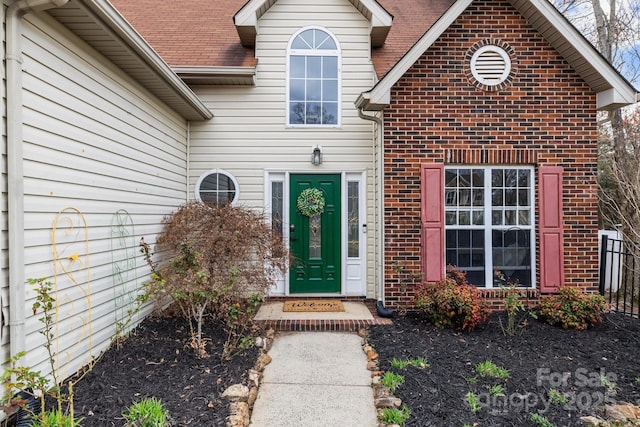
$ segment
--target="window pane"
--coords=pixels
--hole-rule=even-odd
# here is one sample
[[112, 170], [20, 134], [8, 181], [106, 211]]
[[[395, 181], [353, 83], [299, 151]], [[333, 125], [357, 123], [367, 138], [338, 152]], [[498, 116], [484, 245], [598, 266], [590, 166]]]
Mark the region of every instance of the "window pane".
[[457, 187], [457, 170], [453, 169], [447, 169], [445, 172], [445, 188], [453, 188]]
[[321, 82], [318, 78], [313, 80], [307, 80], [306, 85], [306, 101], [321, 101]]
[[472, 173], [472, 185], [477, 188], [484, 188], [484, 171], [480, 169], [474, 169]]
[[492, 192], [492, 206], [497, 207], [503, 206], [503, 190], [501, 189], [493, 189]]
[[314, 102], [316, 103], [307, 103], [306, 118], [305, 124], [321, 124], [321, 107], [320, 103]]
[[464, 190], [459, 190], [459, 205], [462, 206], [471, 206], [471, 190], [466, 189]]
[[530, 187], [530, 170], [523, 169], [518, 171], [518, 186], [521, 187], [526, 187], [526, 188]]
[[505, 178], [504, 186], [507, 187], [515, 187], [517, 186], [518, 178], [518, 170], [514, 169], [506, 169], [504, 172], [504, 180]]
[[323, 83], [322, 94], [322, 101], [338, 101], [338, 84], [337, 80], [328, 80], [330, 81], [325, 80]]
[[307, 30], [303, 32], [298, 37], [302, 43], [301, 48], [309, 49], [313, 48], [315, 44], [314, 41], [314, 31], [316, 30]]
[[218, 192], [218, 197], [217, 203], [220, 204], [226, 204], [230, 203], [233, 199], [233, 193], [227, 192]]
[[529, 210], [520, 210], [518, 211], [519, 215], [518, 221], [519, 225], [531, 225], [530, 220], [530, 214]]
[[307, 57], [301, 56], [294, 56], [293, 54], [290, 58], [290, 77], [295, 78], [305, 78], [305, 58]]
[[[324, 50], [333, 50], [338, 49], [333, 39], [327, 34], [318, 30], [317, 30], [316, 37], [316, 48]], [[325, 36], [324, 38], [321, 36]]]
[[320, 78], [322, 69], [321, 66], [321, 57], [315, 56], [307, 56], [307, 65], [306, 69], [307, 75], [306, 73], [307, 78]]
[[473, 191], [472, 189], [473, 199], [473, 206], [484, 206], [484, 189], [474, 189]]
[[473, 225], [484, 225], [484, 211], [474, 211], [473, 214]]
[[530, 230], [494, 230], [492, 233], [492, 241], [494, 266], [493, 267], [499, 274], [493, 280], [497, 280], [499, 275], [503, 275], [506, 282], [516, 284], [519, 286], [531, 286], [531, 266], [529, 236]]
[[338, 58], [333, 56], [322, 57], [323, 68], [322, 77], [326, 79], [327, 78], [336, 79], [338, 76]]
[[348, 205], [347, 209], [348, 213], [348, 257], [359, 257], [359, 211], [359, 182], [348, 182]]
[[516, 210], [505, 210], [504, 213], [505, 221], [505, 225], [517, 225], [516, 218]]
[[271, 191], [272, 192], [271, 199], [271, 215], [272, 229], [281, 235], [283, 234], [283, 182], [272, 182]]
[[529, 206], [529, 191], [525, 189], [526, 190], [518, 190], [518, 206]]
[[322, 253], [322, 241], [321, 236], [322, 232], [321, 227], [321, 215], [316, 215], [309, 218], [309, 258], [320, 258]]
[[231, 191], [235, 190], [235, 187], [233, 182], [229, 176], [218, 174], [218, 190], [223, 191], [227, 190]]
[[517, 204], [517, 191], [513, 189], [505, 189], [504, 192], [504, 205], [507, 206], [516, 206]]
[[493, 170], [492, 171], [492, 187], [502, 187], [503, 185], [503, 171], [499, 169], [495, 169]]
[[503, 223], [502, 214], [502, 210], [493, 210], [492, 213], [492, 225], [502, 225]]
[[200, 199], [201, 199], [203, 203], [212, 203], [217, 204], [217, 193], [215, 192], [207, 192], [201, 191], [200, 194]]
[[445, 219], [446, 225], [457, 225], [457, 212], [453, 211], [447, 211], [445, 214]]
[[290, 102], [290, 107], [289, 122], [292, 124], [304, 124], [305, 112], [304, 103], [298, 102]]
[[471, 170], [467, 169], [460, 169], [458, 172], [459, 183], [459, 187], [464, 188], [470, 187], [471, 185]]
[[301, 79], [292, 79], [290, 82], [290, 101], [305, 101], [305, 81]]
[[470, 213], [467, 211], [463, 211], [459, 212], [459, 225], [470, 225]]
[[218, 173], [214, 173], [207, 176], [201, 181], [199, 190], [202, 192], [214, 191], [217, 190], [218, 186]]
[[338, 110], [338, 103], [326, 102], [322, 104], [323, 109], [321, 114], [323, 114], [322, 119], [322, 124], [337, 124]]

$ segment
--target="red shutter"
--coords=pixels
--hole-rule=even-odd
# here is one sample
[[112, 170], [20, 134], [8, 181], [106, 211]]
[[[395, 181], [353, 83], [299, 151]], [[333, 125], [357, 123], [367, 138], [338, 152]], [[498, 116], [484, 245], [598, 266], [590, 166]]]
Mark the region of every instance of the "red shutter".
[[422, 233], [421, 252], [423, 281], [436, 282], [443, 280], [445, 275], [444, 219], [444, 168], [442, 164], [427, 164], [421, 166], [421, 219]]
[[557, 292], [559, 286], [564, 285], [564, 260], [562, 206], [562, 168], [557, 166], [540, 166], [538, 176], [539, 192], [538, 196], [540, 213], [539, 224], [540, 258], [540, 291], [544, 293]]

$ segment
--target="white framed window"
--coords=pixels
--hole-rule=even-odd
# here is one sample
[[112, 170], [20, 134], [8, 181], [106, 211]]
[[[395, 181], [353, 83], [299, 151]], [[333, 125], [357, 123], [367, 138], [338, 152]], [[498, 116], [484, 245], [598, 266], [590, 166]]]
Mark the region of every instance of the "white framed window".
[[471, 58], [470, 68], [473, 76], [479, 83], [489, 86], [496, 86], [506, 81], [511, 71], [511, 61], [508, 53], [500, 47], [493, 45], [487, 45], [480, 48], [474, 52]]
[[235, 204], [239, 197], [239, 186], [237, 180], [232, 174], [220, 169], [213, 169], [202, 174], [198, 179], [195, 186], [195, 195], [198, 201], [205, 203], [209, 203], [217, 205], [226, 204]]
[[467, 271], [467, 278], [470, 283], [480, 287], [490, 288], [513, 283], [521, 287], [534, 287], [534, 257], [535, 251], [534, 228], [534, 172], [532, 167], [522, 166], [468, 167], [453, 166], [445, 168], [445, 236], [446, 264], [456, 266], [458, 270]]
[[336, 127], [340, 125], [340, 75], [341, 55], [339, 46], [335, 37], [325, 29], [318, 27], [307, 27], [294, 34], [289, 43], [287, 53], [287, 125], [294, 127], [305, 126], [322, 127]]

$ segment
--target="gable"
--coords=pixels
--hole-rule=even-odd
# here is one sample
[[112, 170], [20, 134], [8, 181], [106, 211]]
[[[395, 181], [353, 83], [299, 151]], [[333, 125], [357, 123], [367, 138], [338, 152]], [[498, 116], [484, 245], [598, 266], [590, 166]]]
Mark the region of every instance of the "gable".
[[[254, 47], [256, 38], [258, 21], [276, 2], [276, 0], [250, 0], [234, 15], [233, 20], [243, 46]], [[354, 7], [366, 18], [370, 21], [371, 27], [371, 46], [378, 47], [383, 45], [391, 26], [393, 18], [376, 0], [349, 0]]]
[[[558, 11], [545, 0], [514, 0], [507, 3], [512, 6], [549, 42], [584, 80], [597, 95], [597, 105], [599, 110], [607, 110], [637, 102], [637, 92], [597, 51]], [[370, 111], [378, 111], [383, 109], [390, 103], [390, 90], [404, 74], [439, 38], [460, 16], [472, 4], [474, 0], [457, 0], [388, 72], [371, 90], [363, 93], [355, 103], [358, 108]]]

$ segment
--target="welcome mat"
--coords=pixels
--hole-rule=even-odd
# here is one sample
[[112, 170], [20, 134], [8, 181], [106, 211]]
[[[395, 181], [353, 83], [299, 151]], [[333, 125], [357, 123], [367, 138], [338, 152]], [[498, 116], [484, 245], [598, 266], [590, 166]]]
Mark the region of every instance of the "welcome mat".
[[285, 301], [283, 307], [283, 312], [341, 312], [345, 311], [344, 307], [341, 301], [337, 300], [295, 300], [293, 301]]

